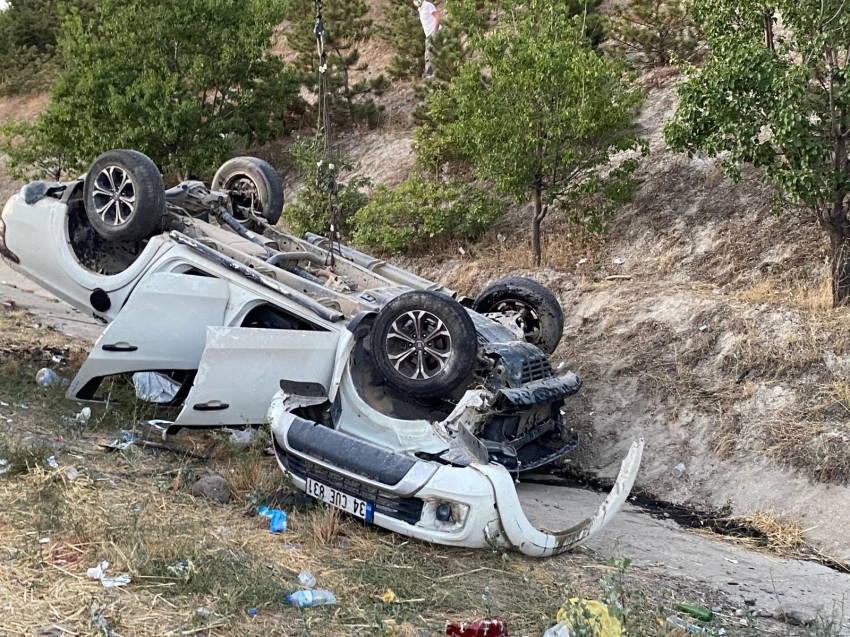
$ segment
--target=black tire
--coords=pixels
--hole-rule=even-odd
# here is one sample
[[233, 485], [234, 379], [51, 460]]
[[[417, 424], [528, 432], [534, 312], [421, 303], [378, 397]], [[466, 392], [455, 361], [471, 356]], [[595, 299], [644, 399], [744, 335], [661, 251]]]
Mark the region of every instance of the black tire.
[[531, 279], [520, 277], [512, 277], [497, 281], [487, 286], [473, 304], [473, 310], [481, 314], [487, 314], [493, 312], [516, 311], [520, 313], [526, 341], [535, 345], [547, 355], [551, 354], [556, 348], [562, 337], [564, 326], [564, 318], [562, 309], [557, 299], [546, 287]]
[[371, 351], [377, 371], [391, 387], [407, 396], [418, 398], [433, 398], [450, 394], [470, 375], [477, 360], [477, 335], [472, 319], [464, 308], [455, 300], [435, 292], [415, 291], [400, 295], [391, 301], [378, 313], [371, 330]]
[[[281, 217], [284, 201], [284, 192], [281, 178], [272, 166], [263, 160], [252, 157], [237, 157], [227, 161], [217, 171], [211, 184], [211, 190], [228, 191], [235, 205], [248, 208], [253, 204], [255, 210], [269, 225], [275, 225]], [[234, 207], [235, 217], [241, 221], [244, 220], [244, 215], [239, 215]]]
[[84, 206], [89, 222], [98, 234], [107, 240], [119, 242], [134, 242], [147, 239], [155, 233], [165, 212], [165, 191], [162, 176], [153, 161], [142, 153], [131, 150], [111, 150], [101, 155], [93, 162], [86, 176], [84, 187]]

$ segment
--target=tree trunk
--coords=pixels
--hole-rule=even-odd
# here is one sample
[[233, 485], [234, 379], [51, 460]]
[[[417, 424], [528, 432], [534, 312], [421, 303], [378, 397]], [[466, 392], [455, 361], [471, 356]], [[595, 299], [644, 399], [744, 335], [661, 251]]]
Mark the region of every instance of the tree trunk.
[[846, 222], [840, 227], [830, 229], [830, 236], [832, 253], [831, 268], [833, 299], [834, 306], [850, 305], [850, 228]]
[[540, 229], [541, 223], [545, 215], [542, 211], [541, 196], [541, 189], [539, 185], [533, 186], [533, 211], [531, 231], [531, 243], [534, 259], [535, 266], [540, 266], [542, 254], [541, 250]]

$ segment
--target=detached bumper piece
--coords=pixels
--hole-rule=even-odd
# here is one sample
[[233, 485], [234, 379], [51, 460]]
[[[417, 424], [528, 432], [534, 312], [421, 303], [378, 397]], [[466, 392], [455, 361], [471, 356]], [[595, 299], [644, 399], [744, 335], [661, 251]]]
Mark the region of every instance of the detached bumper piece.
[[578, 392], [582, 384], [579, 378], [571, 372], [559, 378], [551, 378], [535, 381], [516, 388], [504, 388], [497, 391], [490, 406], [497, 411], [505, 413], [519, 412], [540, 405], [554, 402], [565, 398]]

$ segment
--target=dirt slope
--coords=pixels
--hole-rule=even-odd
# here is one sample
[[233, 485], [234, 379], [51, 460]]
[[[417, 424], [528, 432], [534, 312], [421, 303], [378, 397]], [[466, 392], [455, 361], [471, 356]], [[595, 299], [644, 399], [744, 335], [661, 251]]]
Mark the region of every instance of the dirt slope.
[[[648, 443], [638, 485], [663, 500], [746, 516], [762, 511], [798, 521], [806, 531], [806, 539], [836, 559], [850, 563], [850, 549], [842, 532], [850, 522], [850, 454], [846, 449], [850, 433], [850, 350], [846, 328], [850, 311], [829, 309], [825, 239], [808, 220], [790, 215], [771, 215], [768, 189], [751, 173], [739, 184], [730, 183], [711, 162], [671, 154], [664, 144], [660, 132], [675, 103], [675, 94], [669, 86], [651, 91], [641, 121], [653, 152], [643, 164], [634, 201], [618, 213], [604, 238], [594, 241], [579, 238], [555, 218], [549, 224], [545, 268], [533, 270], [519, 229], [526, 225], [520, 210], [493, 230], [492, 235], [459, 258], [408, 260], [408, 265], [470, 295], [497, 276], [521, 274], [535, 278], [556, 290], [567, 316], [564, 338], [554, 357], [579, 374], [585, 382], [581, 397], [570, 404], [572, 422], [586, 435], [577, 467], [598, 477], [613, 479], [630, 440], [643, 435]], [[686, 464], [686, 475], [676, 479], [670, 471], [680, 462]], [[632, 277], [606, 281], [612, 275]]]

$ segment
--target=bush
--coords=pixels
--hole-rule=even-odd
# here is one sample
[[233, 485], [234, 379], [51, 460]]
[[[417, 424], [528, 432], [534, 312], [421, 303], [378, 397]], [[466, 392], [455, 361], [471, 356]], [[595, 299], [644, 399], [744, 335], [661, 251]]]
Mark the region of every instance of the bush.
[[350, 220], [369, 200], [368, 195], [362, 191], [371, 185], [371, 181], [364, 177], [352, 177], [346, 184], [339, 183], [336, 198], [329, 196], [326, 178], [328, 165], [334, 164], [336, 174], [345, 171], [350, 171], [353, 167], [334, 152], [323, 152], [314, 141], [301, 140], [293, 143], [289, 150], [295, 165], [305, 173], [305, 187], [298, 192], [296, 201], [285, 207], [282, 216], [283, 223], [293, 234], [302, 234], [308, 231], [320, 234], [327, 234], [330, 228], [331, 216], [330, 206], [332, 202], [336, 205], [336, 229], [344, 236], [348, 234]]
[[393, 189], [378, 185], [371, 201], [353, 216], [353, 242], [368, 247], [378, 247], [394, 253], [404, 251], [410, 252], [423, 249], [435, 243], [456, 239], [474, 239], [505, 211], [505, 203], [485, 190], [467, 184], [457, 179], [446, 182], [429, 179], [419, 174], [413, 175]]

